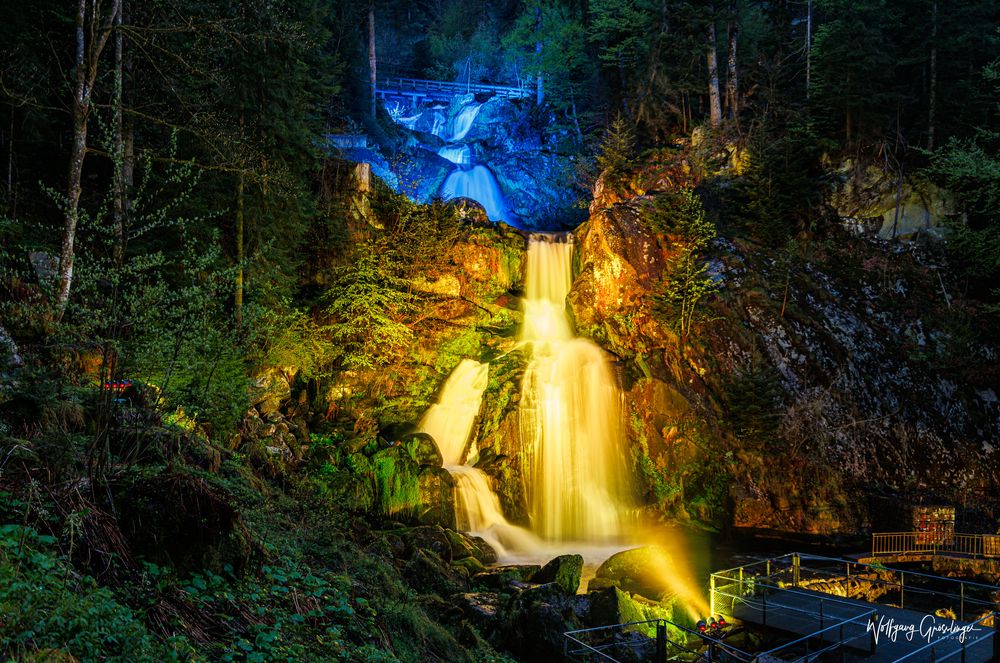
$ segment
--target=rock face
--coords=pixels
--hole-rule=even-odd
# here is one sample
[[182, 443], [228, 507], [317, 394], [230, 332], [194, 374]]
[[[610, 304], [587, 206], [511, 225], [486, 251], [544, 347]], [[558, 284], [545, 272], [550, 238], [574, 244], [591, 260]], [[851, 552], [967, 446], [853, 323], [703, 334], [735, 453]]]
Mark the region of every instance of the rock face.
[[[956, 486], [976, 486], [980, 492], [998, 484], [996, 440], [1000, 435], [995, 373], [959, 376], [947, 366], [952, 337], [933, 253], [902, 252], [843, 233], [825, 254], [796, 267], [786, 291], [776, 260], [747, 245], [719, 239], [710, 250], [710, 268], [720, 293], [701, 305], [706, 322], [683, 345], [653, 304], [674, 239], [651, 231], [648, 195], [622, 199], [606, 196], [577, 232], [579, 269], [568, 301], [580, 334], [591, 337], [618, 358], [629, 424], [630, 452], [641, 491], [654, 514], [734, 526], [826, 534], [861, 530], [869, 516], [860, 494], [873, 489], [954, 491]], [[732, 425], [747, 416], [746, 401], [773, 412], [762, 434]], [[972, 349], [983, 358], [995, 356], [996, 348]], [[749, 388], [748, 375], [762, 381]]]

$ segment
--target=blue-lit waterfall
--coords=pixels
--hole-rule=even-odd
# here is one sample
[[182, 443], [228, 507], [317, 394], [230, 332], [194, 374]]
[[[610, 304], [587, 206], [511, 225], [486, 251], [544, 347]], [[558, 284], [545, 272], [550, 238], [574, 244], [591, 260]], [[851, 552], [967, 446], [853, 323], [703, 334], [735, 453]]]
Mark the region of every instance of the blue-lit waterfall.
[[468, 198], [481, 204], [485, 210], [488, 218], [493, 221], [502, 221], [513, 225], [514, 221], [505, 198], [494, 174], [486, 165], [473, 163], [471, 146], [461, 142], [467, 137], [483, 105], [474, 102], [464, 105], [454, 117], [451, 123], [452, 131], [447, 144], [438, 151], [439, 155], [455, 164], [455, 168], [447, 177], [440, 188], [440, 195], [447, 200], [458, 198]]

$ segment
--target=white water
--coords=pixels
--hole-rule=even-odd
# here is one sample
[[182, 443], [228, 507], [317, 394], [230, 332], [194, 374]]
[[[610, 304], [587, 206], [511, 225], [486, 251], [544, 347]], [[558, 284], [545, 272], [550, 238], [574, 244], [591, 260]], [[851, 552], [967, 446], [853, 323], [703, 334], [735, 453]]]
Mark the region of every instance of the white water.
[[442, 157], [451, 162], [460, 165], [467, 165], [471, 164], [471, 151], [468, 145], [455, 145], [449, 144], [439, 149], [438, 154]]
[[621, 397], [605, 353], [589, 340], [574, 337], [566, 308], [566, 297], [570, 290], [573, 244], [552, 237], [536, 236], [528, 242], [525, 318], [521, 339], [531, 345], [532, 357], [522, 381], [521, 434], [532, 460], [526, 483], [533, 531], [549, 541], [582, 541], [590, 543], [609, 543], [622, 540], [629, 514], [629, 483], [625, 473]]
[[470, 104], [463, 107], [453, 119], [452, 124], [452, 133], [449, 142], [457, 142], [464, 139], [472, 127], [473, 123], [481, 108], [481, 104]]
[[487, 475], [479, 469], [464, 465], [452, 465], [445, 468], [452, 474], [455, 484], [455, 497], [456, 525], [458, 529], [481, 537], [489, 543], [501, 558], [508, 558], [513, 550], [537, 550], [541, 543], [532, 533], [525, 529], [511, 524], [505, 518], [498, 498], [491, 486]]
[[427, 410], [418, 425], [418, 429], [431, 435], [437, 444], [445, 465], [457, 465], [463, 462], [472, 429], [481, 406], [482, 395], [487, 385], [488, 371], [488, 364], [482, 364], [470, 359], [463, 359], [447, 379], [442, 389], [437, 402]]
[[511, 222], [510, 214], [507, 208], [507, 204], [495, 176], [490, 169], [482, 165], [476, 165], [469, 169], [458, 168], [448, 176], [441, 188], [441, 197], [447, 200], [460, 197], [470, 198], [482, 204], [489, 219], [495, 221]]

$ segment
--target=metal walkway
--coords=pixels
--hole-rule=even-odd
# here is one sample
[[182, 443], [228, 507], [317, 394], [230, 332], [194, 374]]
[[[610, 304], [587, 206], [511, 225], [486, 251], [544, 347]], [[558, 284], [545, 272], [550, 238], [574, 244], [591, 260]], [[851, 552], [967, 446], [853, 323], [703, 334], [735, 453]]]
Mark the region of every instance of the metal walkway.
[[[806, 653], [797, 660], [811, 661], [837, 650], [841, 660], [866, 661], [960, 661], [964, 663], [1000, 663], [1000, 641], [996, 629], [1000, 588], [842, 560], [795, 553], [711, 574], [711, 609], [748, 625], [755, 625], [799, 636]], [[957, 619], [934, 616], [932, 605], [954, 609]]]

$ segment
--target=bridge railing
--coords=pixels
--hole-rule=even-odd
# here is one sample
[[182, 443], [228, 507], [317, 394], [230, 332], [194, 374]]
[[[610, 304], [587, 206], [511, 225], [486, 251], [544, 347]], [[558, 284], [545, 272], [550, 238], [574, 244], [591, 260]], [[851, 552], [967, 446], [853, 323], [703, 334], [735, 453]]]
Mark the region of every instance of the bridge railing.
[[488, 93], [507, 98], [523, 98], [531, 96], [531, 91], [523, 87], [495, 85], [479, 83], [459, 83], [448, 81], [437, 81], [433, 80], [395, 77], [378, 82], [376, 92], [383, 94], [390, 92], [420, 94], [446, 93], [450, 95], [473, 93]]
[[926, 532], [907, 532], [873, 533], [872, 556], [877, 557], [916, 555], [946, 556], [970, 558], [1000, 558], [1000, 535], [950, 533], [930, 531]]

